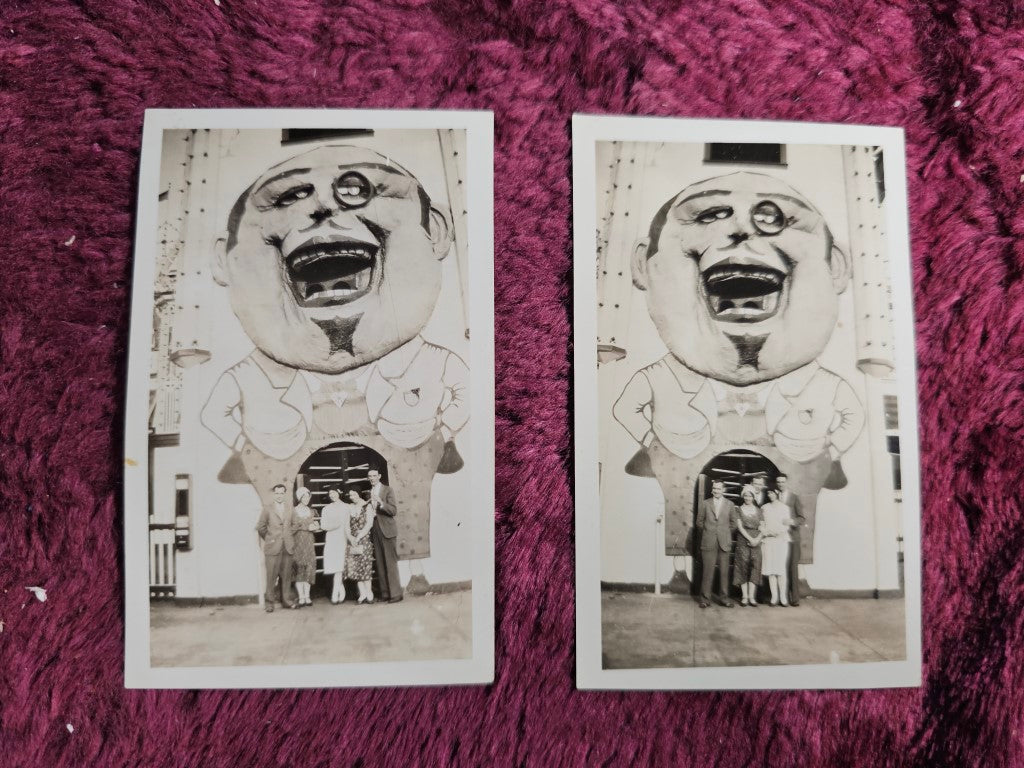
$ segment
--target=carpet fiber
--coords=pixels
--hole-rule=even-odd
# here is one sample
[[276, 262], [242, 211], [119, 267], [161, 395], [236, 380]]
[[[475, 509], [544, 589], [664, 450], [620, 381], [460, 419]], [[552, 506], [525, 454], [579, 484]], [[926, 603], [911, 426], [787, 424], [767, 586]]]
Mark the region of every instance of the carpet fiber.
[[[1024, 7], [1018, 2], [731, 0], [589, 2], [585, 0], [383, 0], [6, 1], [0, 4], [0, 465], [0, 764], [16, 766], [83, 766], [616, 765], [1011, 765], [1024, 763], [1024, 530], [1019, 477], [1024, 461], [1024, 87]], [[497, 676], [493, 686], [460, 689], [270, 692], [130, 692], [123, 690], [120, 452], [135, 195], [143, 109], [147, 107], [295, 106], [477, 108], [495, 111], [497, 327]], [[570, 116], [573, 111], [717, 117], [774, 118], [904, 125], [906, 130], [922, 417], [925, 684], [921, 690], [805, 693], [581, 693], [574, 690], [573, 535], [569, 467]], [[37, 585], [50, 593], [41, 603], [24, 587]]]

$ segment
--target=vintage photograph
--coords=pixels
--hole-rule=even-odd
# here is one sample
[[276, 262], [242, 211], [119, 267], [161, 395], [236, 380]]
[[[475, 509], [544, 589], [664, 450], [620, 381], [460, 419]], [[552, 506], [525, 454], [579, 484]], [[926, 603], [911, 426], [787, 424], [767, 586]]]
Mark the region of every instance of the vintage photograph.
[[130, 413], [126, 427], [126, 487], [126, 554], [129, 613], [128, 685], [189, 687], [487, 682], [491, 679], [493, 631], [493, 347], [490, 114], [474, 113], [188, 112], [148, 112], [140, 193], [129, 398], [146, 399], [144, 421]]
[[845, 128], [847, 138], [825, 127], [772, 124], [647, 121], [665, 137], [632, 136], [621, 120], [603, 139], [601, 118], [577, 118], [594, 130], [574, 133], [577, 161], [589, 154], [589, 178], [577, 177], [577, 206], [590, 208], [585, 222], [577, 218], [577, 511], [579, 530], [594, 534], [579, 540], [581, 644], [598, 645], [580, 656], [581, 685], [592, 687], [812, 687], [915, 684], [919, 678], [918, 505], [912, 322], [901, 133], [895, 129]]

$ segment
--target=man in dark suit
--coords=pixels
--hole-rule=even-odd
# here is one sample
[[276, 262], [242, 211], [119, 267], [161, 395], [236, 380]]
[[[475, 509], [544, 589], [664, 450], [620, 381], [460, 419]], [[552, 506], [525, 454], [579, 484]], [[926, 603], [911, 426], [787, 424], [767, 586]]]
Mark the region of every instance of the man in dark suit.
[[803, 515], [801, 502], [798, 496], [787, 488], [788, 479], [786, 475], [780, 475], [776, 477], [775, 483], [780, 495], [779, 500], [790, 508], [793, 522], [790, 527], [790, 541], [787, 568], [788, 593], [789, 604], [794, 606], [799, 604], [800, 596], [798, 569], [801, 553], [801, 532], [805, 519]]
[[379, 471], [372, 469], [367, 473], [371, 484], [371, 503], [375, 516], [371, 531], [371, 540], [373, 544], [375, 566], [382, 600], [389, 602], [398, 602], [404, 599], [398, 569], [398, 560], [396, 544], [397, 534], [397, 525], [395, 519], [397, 512], [397, 503], [393, 489], [381, 483], [381, 476]]
[[763, 506], [768, 501], [767, 494], [767, 477], [762, 473], [754, 476], [751, 481], [754, 492], [754, 502], [759, 507]]
[[293, 539], [290, 524], [290, 511], [286, 503], [287, 489], [282, 483], [273, 487], [273, 500], [263, 507], [257, 526], [257, 530], [263, 542], [266, 575], [265, 606], [266, 613], [273, 612], [277, 582], [280, 580], [280, 601], [283, 607], [292, 608], [297, 607], [290, 599], [291, 586]]
[[712, 498], [704, 500], [699, 507], [696, 522], [696, 528], [701, 534], [702, 581], [700, 607], [707, 608], [711, 602], [711, 583], [716, 564], [719, 570], [719, 587], [722, 605], [729, 608], [733, 607], [733, 603], [728, 596], [728, 575], [733, 534], [737, 512], [734, 504], [724, 497], [724, 482], [715, 480], [712, 485]]

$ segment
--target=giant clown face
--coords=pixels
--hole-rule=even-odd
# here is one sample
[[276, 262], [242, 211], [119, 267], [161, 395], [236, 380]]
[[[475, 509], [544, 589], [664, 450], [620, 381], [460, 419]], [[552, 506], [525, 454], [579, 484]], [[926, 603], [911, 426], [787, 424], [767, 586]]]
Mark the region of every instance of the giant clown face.
[[774, 379], [810, 362], [822, 352], [834, 328], [838, 310], [838, 297], [850, 278], [850, 261], [836, 245], [822, 216], [802, 195], [774, 177], [742, 172], [698, 182], [684, 189], [663, 207], [652, 223], [650, 236], [637, 244], [631, 261], [635, 286], [646, 291], [649, 313], [669, 351], [688, 367], [707, 376], [738, 386]]
[[403, 168], [372, 150], [351, 146], [326, 146], [307, 152], [267, 170], [243, 195], [233, 209], [226, 244], [215, 263], [214, 278], [229, 287], [232, 309], [256, 346], [273, 360], [292, 367], [326, 373], [339, 373], [374, 361], [419, 334], [431, 315], [441, 287], [441, 263], [452, 243], [448, 211], [431, 203], [418, 180]]

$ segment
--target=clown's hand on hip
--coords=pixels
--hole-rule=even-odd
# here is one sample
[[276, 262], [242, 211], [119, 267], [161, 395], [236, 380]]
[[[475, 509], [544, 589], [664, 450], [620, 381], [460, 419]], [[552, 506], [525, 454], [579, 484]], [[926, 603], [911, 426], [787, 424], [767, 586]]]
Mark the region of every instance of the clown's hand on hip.
[[[655, 477], [648, 450], [656, 438], [671, 453], [684, 459], [693, 458], [706, 448], [712, 438], [712, 426], [708, 416], [714, 409], [711, 391], [702, 378], [691, 383], [692, 390], [681, 388], [679, 378], [670, 369], [670, 363], [663, 359], [634, 374], [613, 407], [613, 416], [639, 444], [639, 451], [626, 463], [626, 474], [642, 477]], [[655, 387], [662, 393], [672, 392], [673, 396], [659, 398], [660, 405], [655, 410]]]
[[787, 457], [802, 463], [810, 462], [827, 451], [831, 466], [829, 474], [823, 485], [826, 489], [837, 490], [846, 486], [848, 481], [841, 465], [841, 456], [852, 446], [862, 429], [865, 419], [863, 407], [849, 383], [831, 371], [815, 366], [805, 386], [793, 395], [777, 389], [770, 394], [766, 410], [766, 419], [775, 446]]
[[456, 472], [463, 467], [463, 461], [454, 443], [455, 436], [468, 421], [469, 411], [466, 395], [469, 373], [468, 368], [458, 355], [443, 347], [419, 340], [410, 345], [412, 359], [400, 374], [388, 377], [384, 364], [374, 368], [367, 381], [366, 396], [370, 417], [383, 437], [396, 446], [412, 450], [422, 445], [438, 433], [444, 441], [444, 452], [436, 471], [443, 474]]

